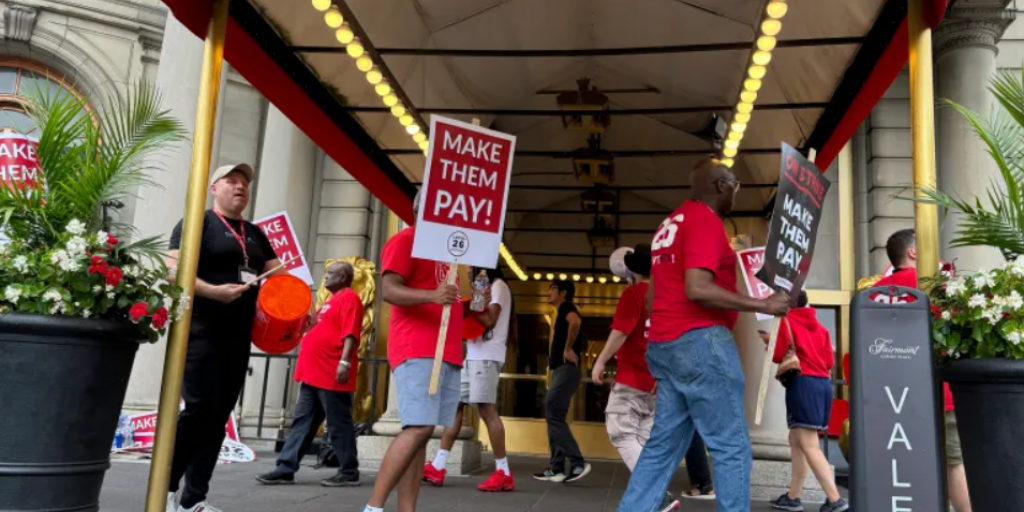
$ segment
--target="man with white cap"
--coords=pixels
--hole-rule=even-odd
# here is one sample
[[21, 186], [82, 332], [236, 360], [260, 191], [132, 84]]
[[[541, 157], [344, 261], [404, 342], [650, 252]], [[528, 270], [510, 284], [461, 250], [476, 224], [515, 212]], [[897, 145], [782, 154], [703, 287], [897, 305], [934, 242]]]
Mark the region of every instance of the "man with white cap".
[[[219, 512], [206, 502], [210, 479], [217, 463], [225, 433], [225, 425], [236, 404], [247, 373], [253, 320], [255, 316], [258, 287], [252, 284], [259, 275], [279, 267], [280, 263], [268, 239], [261, 229], [242, 217], [249, 203], [254, 171], [250, 165], [242, 163], [217, 168], [210, 177], [210, 193], [215, 201], [204, 217], [182, 394], [185, 406], [178, 419], [177, 434], [166, 509], [182, 512]], [[183, 224], [179, 222], [172, 232], [168, 256], [168, 267], [176, 268]], [[174, 499], [183, 476], [185, 484], [177, 506]], [[286, 272], [282, 267], [276, 273]]]

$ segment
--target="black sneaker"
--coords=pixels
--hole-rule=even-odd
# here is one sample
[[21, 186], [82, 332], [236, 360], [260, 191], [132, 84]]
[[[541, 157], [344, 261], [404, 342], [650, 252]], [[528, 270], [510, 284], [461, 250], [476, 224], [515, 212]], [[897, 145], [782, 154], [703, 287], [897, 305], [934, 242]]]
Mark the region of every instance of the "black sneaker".
[[356, 487], [360, 485], [359, 478], [358, 476], [351, 476], [343, 475], [339, 473], [327, 479], [321, 480], [320, 485], [324, 487]]
[[564, 481], [567, 483], [575, 482], [581, 479], [590, 473], [591, 469], [592, 469], [590, 463], [585, 463], [581, 466], [572, 467], [569, 473]]
[[804, 509], [800, 498], [790, 498], [787, 492], [785, 493], [778, 498], [770, 502], [771, 507], [774, 509], [792, 512], [802, 512]]
[[819, 510], [822, 512], [845, 512], [849, 510], [849, 504], [843, 499], [841, 498], [835, 502], [826, 501]]
[[279, 472], [277, 471], [273, 471], [265, 474], [255, 476], [255, 480], [260, 483], [266, 485], [287, 485], [294, 484], [294, 475], [290, 473]]
[[533, 476], [536, 480], [560, 483], [566, 480], [566, 476], [563, 471], [555, 471], [547, 467], [543, 472], [534, 474]]

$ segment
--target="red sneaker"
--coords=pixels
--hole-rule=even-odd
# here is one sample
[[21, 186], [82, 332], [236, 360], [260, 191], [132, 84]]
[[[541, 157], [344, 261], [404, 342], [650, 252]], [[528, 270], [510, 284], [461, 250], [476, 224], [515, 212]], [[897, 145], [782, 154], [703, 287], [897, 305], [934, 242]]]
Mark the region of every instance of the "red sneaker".
[[513, 491], [515, 487], [513, 476], [507, 474], [501, 470], [496, 470], [490, 477], [478, 486], [478, 491], [489, 492], [504, 492]]
[[446, 474], [446, 469], [437, 470], [431, 463], [427, 463], [424, 467], [423, 476], [423, 480], [433, 486], [442, 488]]

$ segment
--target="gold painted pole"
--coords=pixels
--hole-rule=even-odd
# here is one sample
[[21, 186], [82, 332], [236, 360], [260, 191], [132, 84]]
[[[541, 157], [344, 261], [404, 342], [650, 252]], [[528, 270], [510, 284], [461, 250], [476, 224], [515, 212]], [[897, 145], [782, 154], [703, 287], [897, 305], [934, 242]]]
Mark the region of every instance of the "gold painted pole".
[[[176, 281], [177, 285], [185, 289], [185, 296], [192, 298], [195, 287], [212, 146], [228, 16], [229, 0], [215, 0], [205, 45], [193, 141], [193, 147]], [[178, 413], [191, 316], [186, 315], [171, 326], [168, 341], [162, 381], [155, 441], [146, 499], [146, 512], [164, 512], [167, 494], [176, 433]]]
[[[839, 224], [840, 289], [846, 294], [845, 303], [840, 306], [840, 328], [838, 344], [839, 353], [844, 356], [850, 351], [851, 316], [849, 303], [856, 290], [856, 269], [855, 224], [855, 212], [852, 143], [848, 142], [840, 152], [838, 160]], [[843, 398], [848, 398], [848, 387], [844, 386], [841, 391]]]
[[[936, 181], [934, 111], [932, 34], [925, 18], [925, 0], [908, 0], [909, 56], [911, 111], [911, 127], [913, 147], [913, 169], [915, 192], [918, 198], [922, 198], [921, 188], [926, 187], [935, 187]], [[939, 248], [938, 210], [935, 205], [915, 201], [915, 222], [918, 278], [920, 286], [922, 280], [933, 277], [938, 270]]]

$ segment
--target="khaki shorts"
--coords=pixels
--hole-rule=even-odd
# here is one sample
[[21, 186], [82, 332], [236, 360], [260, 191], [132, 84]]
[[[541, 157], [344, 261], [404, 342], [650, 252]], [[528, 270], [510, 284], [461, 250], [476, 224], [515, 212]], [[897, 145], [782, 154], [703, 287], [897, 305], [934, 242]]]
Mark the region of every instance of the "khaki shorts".
[[962, 465], [964, 463], [959, 435], [957, 426], [956, 417], [954, 411], [948, 411], [945, 413], [946, 441], [946, 450], [947, 464], [950, 466]]
[[497, 361], [483, 360], [466, 360], [461, 373], [461, 393], [460, 402], [467, 404], [496, 404], [500, 374], [503, 363]]

